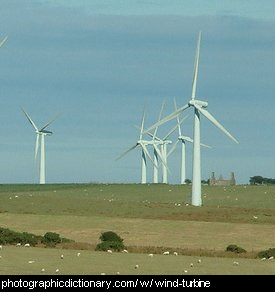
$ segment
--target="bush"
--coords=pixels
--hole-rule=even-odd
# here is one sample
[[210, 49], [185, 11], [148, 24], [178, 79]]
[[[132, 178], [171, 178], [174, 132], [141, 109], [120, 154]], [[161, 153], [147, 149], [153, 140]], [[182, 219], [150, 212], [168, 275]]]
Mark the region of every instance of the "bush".
[[100, 239], [102, 242], [106, 241], [121, 242], [122, 244], [123, 240], [119, 235], [118, 235], [114, 232], [110, 231], [106, 232], [105, 232], [101, 234]]
[[115, 232], [110, 231], [102, 233], [100, 237], [101, 243], [100, 243], [96, 246], [96, 250], [101, 251], [107, 251], [108, 249], [116, 251], [120, 251], [124, 249], [125, 247], [123, 243], [123, 239], [118, 235]]
[[42, 243], [43, 243], [49, 246], [56, 246], [56, 244], [61, 243], [61, 239], [59, 234], [52, 232], [49, 232], [45, 233], [45, 234], [42, 239]]
[[268, 250], [262, 251], [257, 254], [257, 257], [262, 258], [267, 258], [274, 257], [275, 259], [275, 248], [269, 248]]
[[13, 231], [7, 228], [0, 228], [0, 244], [15, 244], [19, 243], [24, 244], [28, 243], [33, 246], [39, 243], [40, 242], [42, 237], [30, 233], [24, 232], [22, 233]]
[[246, 253], [246, 250], [242, 248], [237, 246], [238, 245], [229, 245], [228, 247], [227, 245], [226, 251], [237, 253]]
[[116, 241], [104, 241], [96, 245], [96, 251], [105, 251], [109, 250], [120, 251], [124, 249], [125, 248], [122, 242]]

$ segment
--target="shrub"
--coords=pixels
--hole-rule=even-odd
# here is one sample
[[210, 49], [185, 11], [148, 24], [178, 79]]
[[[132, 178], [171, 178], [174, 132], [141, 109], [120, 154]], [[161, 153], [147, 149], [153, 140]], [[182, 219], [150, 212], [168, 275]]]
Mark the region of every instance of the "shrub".
[[267, 258], [274, 257], [275, 259], [275, 248], [270, 248], [267, 250], [262, 251], [257, 254], [257, 257], [262, 258]]
[[124, 249], [125, 247], [123, 243], [123, 239], [118, 235], [115, 232], [110, 231], [102, 233], [100, 237], [101, 243], [97, 244], [96, 249], [96, 250], [101, 251], [107, 251], [108, 249], [116, 251], [120, 251]]
[[33, 246], [37, 244], [41, 241], [41, 236], [38, 236], [30, 233], [24, 232], [22, 233], [13, 231], [7, 228], [0, 228], [0, 244], [14, 244], [19, 243], [23, 244], [28, 243]]
[[121, 242], [122, 244], [123, 240], [123, 239], [114, 232], [110, 231], [106, 232], [105, 232], [101, 234], [100, 239], [102, 242], [106, 241]]
[[61, 239], [59, 234], [52, 232], [49, 232], [45, 233], [45, 234], [42, 239], [42, 243], [43, 243], [49, 246], [54, 246], [59, 243], [61, 243]]
[[246, 250], [242, 248], [237, 246], [238, 245], [229, 245], [228, 247], [227, 245], [226, 251], [237, 253], [245, 253], [246, 251]]
[[122, 242], [114, 241], [104, 241], [102, 242], [98, 244], [97, 243], [96, 250], [99, 251], [105, 251], [109, 250], [120, 251], [124, 249], [125, 248], [123, 243]]

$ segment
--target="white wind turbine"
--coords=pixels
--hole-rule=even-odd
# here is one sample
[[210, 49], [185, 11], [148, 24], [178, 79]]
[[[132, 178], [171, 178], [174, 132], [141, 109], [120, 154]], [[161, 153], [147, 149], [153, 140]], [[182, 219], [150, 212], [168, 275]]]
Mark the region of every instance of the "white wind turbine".
[[45, 136], [53, 134], [52, 133], [52, 132], [45, 129], [49, 126], [49, 125], [57, 119], [57, 117], [56, 117], [49, 122], [40, 129], [36, 126], [34, 122], [24, 109], [22, 107], [22, 110], [26, 116], [28, 120], [35, 130], [36, 136], [35, 152], [34, 156], [35, 162], [36, 160], [39, 148], [39, 140], [41, 140], [40, 157], [40, 176], [39, 183], [41, 184], [45, 184], [45, 139], [44, 141]]
[[142, 151], [141, 155], [142, 157], [141, 170], [141, 183], [144, 184], [146, 183], [147, 177], [147, 162], [146, 158], [148, 155], [149, 159], [153, 162], [154, 165], [154, 162], [151, 156], [146, 147], [148, 145], [152, 145], [152, 141], [148, 141], [143, 139], [142, 134], [143, 136], [144, 124], [145, 116], [145, 112], [143, 112], [142, 123], [141, 123], [139, 139], [136, 143], [136, 144], [131, 147], [119, 156], [116, 160], [118, 160], [120, 159], [136, 148], [139, 147], [141, 147]]
[[202, 206], [201, 191], [201, 172], [200, 149], [200, 113], [204, 116], [217, 127], [236, 143], [239, 143], [207, 110], [208, 102], [202, 101], [196, 99], [196, 90], [198, 74], [198, 70], [200, 51], [201, 32], [199, 32], [198, 40], [195, 59], [193, 79], [192, 86], [192, 92], [191, 99], [188, 103], [171, 114], [165, 117], [155, 124], [143, 132], [145, 133], [149, 131], [162, 124], [175, 118], [183, 111], [190, 107], [194, 108], [194, 134], [193, 141], [194, 139], [193, 148], [193, 169], [192, 192], [192, 205], [197, 206]]
[[[181, 157], [180, 176], [180, 184], [186, 184], [186, 142], [193, 143], [193, 139], [190, 138], [190, 137], [183, 135], [182, 136], [181, 124], [183, 120], [180, 121], [179, 116], [178, 114], [177, 119], [177, 126], [176, 126], [178, 129], [178, 138], [176, 142], [170, 150], [168, 154], [168, 156], [175, 150], [177, 145], [180, 140], [181, 144]], [[200, 145], [208, 148], [212, 148], [211, 147], [205, 144], [201, 143]], [[176, 99], [174, 102], [175, 110], [177, 111]], [[185, 119], [187, 117], [186, 115]]]
[[[167, 146], [168, 144], [172, 144], [172, 141], [168, 140], [168, 138], [178, 127], [178, 123], [176, 126], [172, 128], [166, 136], [162, 139], [156, 136], [156, 131], [153, 135], [151, 132], [145, 132], [151, 137], [152, 137], [156, 148], [159, 145], [161, 148], [161, 150], [156, 153], [157, 157], [160, 157], [162, 164], [162, 182], [164, 183], [168, 183], [168, 165], [167, 167], [168, 158], [172, 153], [175, 149], [176, 145], [174, 144], [170, 151], [167, 154]], [[180, 122], [179, 120], [179, 126], [187, 117], [186, 115]]]

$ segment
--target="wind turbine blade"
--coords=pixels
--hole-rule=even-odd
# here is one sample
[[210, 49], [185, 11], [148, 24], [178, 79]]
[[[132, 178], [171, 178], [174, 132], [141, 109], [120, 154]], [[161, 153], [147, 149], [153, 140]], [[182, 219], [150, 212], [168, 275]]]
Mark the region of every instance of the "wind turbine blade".
[[149, 133], [145, 133], [155, 140], [160, 141], [162, 140], [159, 138], [160, 137], [154, 136], [151, 132], [147, 132]]
[[[179, 120], [179, 123], [171, 129], [168, 133], [163, 139], [164, 140], [165, 140], [178, 128], [178, 124], [179, 125], [189, 116], [185, 116], [180, 122]], [[178, 116], [177, 117], [178, 119]]]
[[239, 144], [239, 142], [224, 128], [210, 113], [206, 110], [195, 104], [194, 107], [200, 112], [209, 120], [217, 127], [236, 143]]
[[8, 38], [7, 35], [0, 43], [0, 47], [5, 43]]
[[[161, 139], [160, 138], [156, 136], [154, 137], [154, 135], [150, 132], [146, 133], [148, 135], [152, 138], [153, 138], [156, 140], [161, 141]], [[136, 128], [140, 130], [141, 128], [139, 126], [135, 125]]]
[[142, 121], [140, 131], [140, 135], [139, 140], [143, 139], [142, 138], [144, 127], [145, 113], [145, 108], [143, 111]]
[[197, 79], [198, 77], [198, 69], [200, 53], [200, 49], [201, 35], [201, 30], [199, 33], [197, 45], [195, 59], [194, 65], [194, 69], [192, 85], [192, 93], [191, 97], [193, 101], [194, 100], [196, 96]]
[[34, 159], [36, 160], [38, 152], [39, 146], [39, 135], [37, 132], [36, 139], [35, 150], [35, 154]]
[[131, 147], [120, 155], [117, 159], [116, 157], [116, 161], [120, 159], [126, 155], [131, 151], [136, 148], [139, 144], [135, 144], [135, 145]]
[[158, 167], [157, 164], [156, 166], [151, 156], [146, 147], [143, 143], [140, 143], [141, 146], [145, 154], [146, 155], [147, 155], [152, 162], [154, 166]]
[[185, 106], [179, 108], [178, 110], [163, 118], [158, 122], [154, 124], [151, 127], [147, 128], [144, 132], [143, 130], [143, 134], [147, 133], [159, 126], [173, 119], [182, 112], [186, 109], [190, 107], [190, 106], [191, 105], [188, 104], [184, 105]]
[[153, 144], [153, 146], [158, 155], [158, 156], [163, 164], [164, 164], [168, 171], [170, 172], [169, 168], [168, 168], [167, 164], [164, 160], [161, 153], [157, 147], [155, 147], [157, 146]]
[[52, 123], [59, 117], [60, 117], [61, 114], [59, 114], [57, 115], [45, 125], [40, 129], [40, 132], [44, 130], [46, 128]]
[[21, 108], [24, 113], [31, 124], [36, 131], [39, 131], [37, 127], [31, 118], [23, 108]]
[[178, 139], [173, 145], [169, 151], [167, 155], [169, 157], [175, 150], [179, 141]]
[[[162, 105], [161, 110], [159, 114], [158, 121], [159, 122], [163, 113], [165, 102], [163, 102]], [[156, 136], [158, 128], [158, 125], [155, 129], [154, 133], [153, 137], [154, 136], [153, 138]]]
[[201, 143], [200, 145], [207, 148], [212, 149], [212, 147], [206, 144]]
[[[179, 114], [177, 117], [177, 124], [179, 136], [181, 136], [182, 135], [181, 130], [179, 118]], [[174, 98], [174, 105], [176, 111], [177, 109], [176, 98], [175, 100]]]

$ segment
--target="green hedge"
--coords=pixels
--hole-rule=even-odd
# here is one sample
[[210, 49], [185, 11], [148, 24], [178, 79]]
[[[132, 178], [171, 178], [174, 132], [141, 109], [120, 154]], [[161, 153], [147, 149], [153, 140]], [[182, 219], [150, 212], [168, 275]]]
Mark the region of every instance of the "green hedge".
[[110, 231], [102, 233], [100, 237], [101, 243], [97, 244], [96, 249], [98, 251], [108, 251], [106, 250], [120, 251], [124, 249], [125, 247], [123, 243], [123, 239], [118, 235], [115, 232]]
[[275, 248], [270, 248], [267, 250], [265, 250], [258, 253], [257, 257], [262, 258], [267, 258], [267, 259], [271, 257], [274, 257], [275, 259]]
[[19, 232], [13, 231], [7, 228], [1, 228], [0, 226], [0, 244], [17, 244], [19, 243], [24, 244], [28, 243], [32, 246], [34, 246], [40, 243], [44, 244], [48, 246], [56, 246], [56, 244], [58, 244], [62, 242], [71, 242], [73, 241], [65, 238], [61, 238], [59, 234], [52, 232], [48, 232], [43, 236], [39, 236], [31, 233], [25, 232]]
[[38, 236], [30, 233], [24, 232], [22, 233], [13, 231], [7, 228], [1, 228], [0, 226], [0, 244], [15, 244], [19, 243], [24, 244], [28, 243], [33, 246], [41, 242], [42, 236]]
[[237, 253], [246, 253], [246, 250], [236, 245], [229, 245], [228, 247], [227, 245], [226, 251]]

